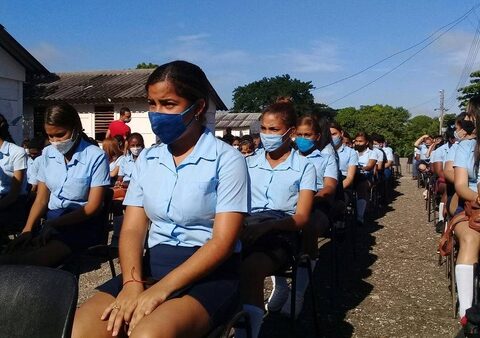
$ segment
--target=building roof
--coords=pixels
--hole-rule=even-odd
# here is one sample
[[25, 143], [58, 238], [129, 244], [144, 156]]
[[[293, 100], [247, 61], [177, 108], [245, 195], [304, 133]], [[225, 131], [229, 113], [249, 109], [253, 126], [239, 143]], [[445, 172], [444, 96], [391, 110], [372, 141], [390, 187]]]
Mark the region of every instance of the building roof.
[[1, 47], [16, 60], [27, 70], [27, 74], [34, 75], [48, 75], [51, 73], [34, 57], [18, 42], [6, 31], [3, 25], [0, 25], [0, 47]]
[[[36, 83], [31, 92], [26, 93], [27, 99], [31, 101], [64, 101], [72, 103], [105, 102], [109, 99], [114, 102], [117, 101], [129, 101], [139, 99], [145, 99], [145, 82], [154, 69], [133, 69], [131, 70], [117, 70], [57, 73], [55, 78], [41, 80]], [[211, 96], [212, 100], [215, 102], [217, 110], [227, 110], [226, 106], [212, 86], [210, 84]]]
[[253, 123], [258, 123], [261, 113], [216, 113], [215, 117], [216, 119], [216, 128], [245, 128], [250, 127]]

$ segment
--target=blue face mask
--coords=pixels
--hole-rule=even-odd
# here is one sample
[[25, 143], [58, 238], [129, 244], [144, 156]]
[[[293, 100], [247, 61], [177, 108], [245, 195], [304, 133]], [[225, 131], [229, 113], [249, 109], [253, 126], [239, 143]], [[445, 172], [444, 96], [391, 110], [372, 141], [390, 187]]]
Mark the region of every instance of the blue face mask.
[[297, 146], [300, 151], [300, 152], [305, 153], [311, 150], [315, 145], [314, 141], [303, 137], [296, 137], [295, 140], [295, 144], [296, 142]]
[[193, 104], [183, 112], [179, 114], [170, 114], [158, 112], [148, 112], [148, 114], [151, 125], [152, 130], [156, 136], [160, 139], [162, 143], [169, 144], [173, 143], [176, 140], [185, 132], [193, 120], [193, 118], [185, 125], [183, 121], [183, 116], [189, 113], [196, 104]]
[[290, 129], [282, 135], [272, 134], [268, 134], [260, 133], [260, 136], [263, 147], [264, 148], [266, 152], [272, 152], [276, 150], [281, 146], [282, 146], [285, 141], [283, 139], [284, 135], [286, 135]]
[[335, 148], [339, 146], [342, 142], [342, 140], [341, 136], [337, 136], [332, 138], [332, 142]]

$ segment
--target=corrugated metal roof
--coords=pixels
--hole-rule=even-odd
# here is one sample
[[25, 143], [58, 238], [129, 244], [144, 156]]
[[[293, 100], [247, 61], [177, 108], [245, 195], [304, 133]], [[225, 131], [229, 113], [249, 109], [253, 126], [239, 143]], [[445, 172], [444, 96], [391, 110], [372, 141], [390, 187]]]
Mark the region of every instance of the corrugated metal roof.
[[216, 121], [216, 128], [246, 128], [251, 126], [255, 122], [259, 120], [261, 113], [218, 113], [215, 115]]
[[[115, 70], [65, 73], [58, 73], [56, 77], [45, 80], [45, 79], [38, 81], [26, 94], [27, 100], [34, 101], [62, 101], [79, 103], [84, 102], [90, 102], [107, 101], [108, 98], [118, 101], [127, 100], [140, 100], [146, 98], [145, 89], [145, 82], [154, 69], [136, 69], [132, 70]], [[228, 109], [210, 84], [211, 96], [216, 105], [217, 110], [226, 110]]]

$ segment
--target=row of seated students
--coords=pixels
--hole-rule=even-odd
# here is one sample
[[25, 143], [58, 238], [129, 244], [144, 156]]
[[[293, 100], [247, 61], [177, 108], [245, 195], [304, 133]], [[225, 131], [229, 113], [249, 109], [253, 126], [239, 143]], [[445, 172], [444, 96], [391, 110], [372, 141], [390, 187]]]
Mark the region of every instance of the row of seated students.
[[[458, 295], [460, 323], [465, 324], [465, 318], [466, 310], [472, 306], [474, 291], [473, 281], [474, 277], [474, 264], [478, 262], [478, 256], [480, 248], [480, 233], [469, 226], [468, 218], [465, 214], [465, 203], [479, 203], [478, 187], [478, 171], [480, 156], [478, 138], [480, 118], [480, 99], [472, 98], [469, 102], [465, 111], [457, 116], [454, 125], [448, 126], [444, 136], [440, 140], [426, 135], [421, 136], [414, 145], [418, 148], [419, 153], [425, 153], [424, 159], [419, 164], [418, 168], [419, 172], [432, 173], [435, 178], [435, 190], [440, 197], [439, 206], [439, 221], [436, 225], [436, 232], [443, 233], [439, 251], [445, 253], [444, 239], [453, 234], [458, 239], [459, 248], [455, 268], [455, 275]], [[448, 218], [448, 222], [444, 223], [445, 218]]]
[[[129, 142], [131, 160], [121, 157], [121, 146], [104, 144], [104, 151], [89, 142], [81, 127], [80, 119], [74, 108], [64, 103], [47, 109], [44, 127], [51, 145], [44, 149], [38, 171], [36, 197], [20, 235], [8, 244], [0, 263], [56, 265], [66, 256], [96, 243], [99, 225], [97, 220], [104, 193], [112, 183], [130, 181], [123, 204], [126, 208], [120, 236], [119, 251], [122, 274], [98, 287], [98, 292], [76, 311], [72, 337], [125, 336], [202, 337], [213, 328], [228, 320], [241, 304], [250, 315], [254, 337], [258, 336], [264, 314], [264, 279], [288, 267], [294, 255], [301, 251], [310, 254], [314, 266], [318, 255], [317, 238], [327, 234], [332, 217], [341, 217], [344, 209], [344, 191], [356, 189], [357, 195], [358, 223], [363, 224], [369, 188], [388, 173], [393, 162], [390, 149], [381, 149], [385, 139], [378, 135], [373, 137], [374, 148], [368, 147], [370, 140], [363, 132], [354, 139], [356, 151], [342, 142], [344, 133], [339, 125], [307, 115], [298, 118], [292, 103], [284, 99], [269, 106], [261, 116], [261, 146], [252, 153], [244, 154], [214, 136], [203, 124], [208, 106], [210, 85], [203, 71], [197, 66], [184, 61], [173, 61], [153, 70], [146, 83], [151, 128], [162, 143], [144, 150], [142, 137], [132, 133]], [[288, 287], [285, 278], [273, 277], [275, 286], [267, 305], [267, 310], [288, 312]], [[301, 303], [308, 284], [307, 270], [300, 268], [297, 277], [297, 299]], [[4, 147], [23, 150], [8, 141], [0, 124], [0, 151], [5, 155]], [[13, 181], [23, 182], [19, 174], [26, 166], [12, 164]], [[246, 337], [246, 331], [238, 328], [235, 337]], [[131, 170], [122, 171], [122, 163], [130, 163]], [[45, 214], [46, 222], [38, 224]]]

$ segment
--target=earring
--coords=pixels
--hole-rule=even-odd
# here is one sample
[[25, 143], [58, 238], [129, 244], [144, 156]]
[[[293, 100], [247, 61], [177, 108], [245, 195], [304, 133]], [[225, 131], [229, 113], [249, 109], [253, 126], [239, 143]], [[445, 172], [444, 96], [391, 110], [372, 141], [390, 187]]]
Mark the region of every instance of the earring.
[[195, 115], [195, 120], [198, 121], [199, 119], [199, 115]]

